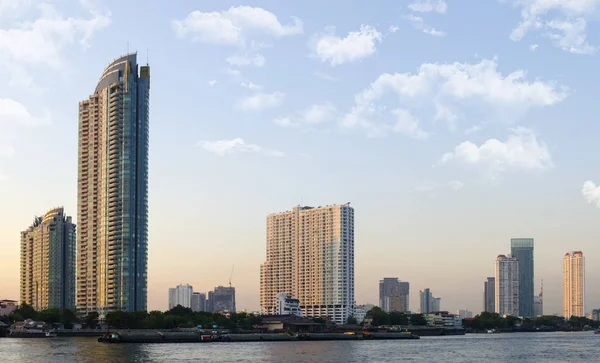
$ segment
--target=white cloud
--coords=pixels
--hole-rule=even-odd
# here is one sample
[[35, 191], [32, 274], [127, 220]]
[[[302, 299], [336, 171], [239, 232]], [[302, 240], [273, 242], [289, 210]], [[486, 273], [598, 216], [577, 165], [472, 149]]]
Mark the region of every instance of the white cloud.
[[285, 94], [280, 92], [276, 92], [272, 93], [257, 93], [251, 96], [246, 97], [238, 101], [237, 108], [244, 110], [251, 111], [258, 111], [266, 109], [274, 108], [280, 106], [283, 102], [285, 98]]
[[[497, 113], [503, 122], [513, 122], [533, 107], [549, 106], [560, 102], [568, 96], [565, 90], [557, 90], [553, 82], [527, 81], [525, 71], [517, 70], [505, 76], [499, 72], [496, 59], [484, 60], [474, 64], [465, 63], [438, 64], [426, 63], [421, 65], [416, 74], [406, 73], [382, 74], [363, 91], [355, 95], [355, 106], [340, 120], [343, 127], [365, 129], [370, 137], [383, 136], [394, 129], [394, 125], [385, 121], [386, 106], [378, 104], [390, 93], [396, 95], [401, 108], [418, 115], [431, 113], [431, 118], [437, 117], [447, 119], [457, 115], [468, 120], [469, 113], [475, 113], [475, 118], [492, 117]], [[440, 112], [440, 108], [453, 109], [452, 113]]]
[[292, 16], [293, 24], [287, 25], [280, 23], [276, 15], [260, 7], [242, 6], [237, 6], [221, 12], [204, 12], [197, 10], [190, 13], [184, 19], [172, 21], [173, 29], [180, 38], [189, 35], [195, 40], [208, 43], [237, 45], [242, 47], [250, 42], [252, 37], [262, 35], [277, 38], [299, 34], [303, 33], [302, 20]]
[[540, 46], [537, 44], [531, 44], [529, 47], [530, 50], [533, 51], [538, 50], [536, 49]]
[[303, 119], [305, 123], [312, 124], [317, 124], [331, 120], [333, 116], [337, 110], [333, 104], [329, 102], [322, 104], [314, 104], [304, 111], [303, 115]]
[[251, 90], [258, 90], [262, 89], [262, 86], [255, 84], [251, 82], [242, 82], [240, 85], [245, 88], [247, 88]]
[[418, 0], [408, 6], [412, 11], [417, 12], [436, 12], [441, 14], [445, 14], [447, 10], [447, 3], [443, 0]]
[[536, 30], [546, 34], [554, 43], [558, 47], [564, 50], [572, 53], [585, 54], [594, 53], [595, 47], [589, 45], [586, 39], [586, 17], [591, 16], [594, 12], [600, 2], [600, 0], [515, 0], [514, 4], [521, 8], [521, 20], [515, 29], [511, 32], [510, 37], [512, 41], [519, 41], [524, 38], [529, 31]]
[[237, 77], [241, 76], [241, 72], [239, 70], [235, 69], [228, 68], [226, 71], [228, 75], [230, 75], [232, 77]]
[[265, 58], [262, 54], [256, 53], [258, 54], [248, 55], [250, 54], [234, 55], [227, 58], [226, 57], [226, 61], [230, 64], [234, 66], [249, 66], [249, 65], [257, 67], [262, 67], [267, 63]]
[[219, 82], [216, 80], [210, 80], [209, 82], [208, 80], [208, 85], [212, 87], [213, 86], [214, 86]]
[[465, 184], [457, 180], [453, 180], [449, 182], [449, 184], [450, 188], [456, 191], [457, 191], [463, 188]]
[[429, 137], [429, 134], [421, 129], [419, 125], [420, 121], [415, 117], [408, 111], [403, 109], [396, 109], [391, 111], [396, 117], [396, 122], [393, 127], [393, 131], [403, 133], [411, 136], [417, 139], [425, 139]]
[[66, 63], [62, 55], [63, 50], [69, 45], [77, 42], [84, 48], [89, 47], [89, 42], [95, 32], [110, 25], [110, 12], [102, 13], [89, 8], [90, 17], [86, 18], [69, 16], [65, 16], [50, 4], [42, 3], [36, 7], [41, 15], [33, 21], [25, 21], [19, 22], [12, 26], [0, 28], [0, 73], [7, 73], [10, 78], [9, 83], [16, 86], [27, 87], [31, 86], [32, 78], [28, 71], [30, 67], [42, 66], [57, 69], [63, 69]]
[[223, 156], [241, 153], [257, 153], [269, 156], [282, 157], [286, 155], [282, 152], [265, 148], [255, 144], [247, 144], [241, 137], [229, 140], [207, 141], [201, 141], [196, 144], [196, 147], [200, 147], [207, 151], [215, 154], [219, 156]]
[[585, 181], [582, 188], [582, 193], [584, 197], [590, 204], [594, 204], [598, 207], [600, 208], [600, 186], [596, 186], [595, 182], [589, 181]]
[[38, 126], [50, 123], [50, 118], [47, 110], [44, 116], [40, 117], [32, 115], [26, 107], [20, 102], [10, 99], [0, 99], [0, 127], [8, 125]]
[[578, 54], [590, 54], [595, 52], [596, 48], [588, 44], [586, 40], [586, 22], [582, 17], [574, 20], [559, 21], [555, 20], [547, 22], [546, 25], [550, 31], [548, 35], [553, 41], [555, 45], [568, 52]]
[[295, 117], [280, 117], [273, 120], [273, 122], [277, 125], [285, 127], [297, 127], [303, 125], [315, 125], [324, 123], [332, 120], [337, 112], [336, 108], [331, 102], [326, 102], [321, 104], [313, 104], [301, 112]]
[[419, 30], [426, 34], [439, 37], [447, 36], [445, 32], [437, 30], [434, 28], [426, 25], [422, 17], [416, 16], [412, 14], [406, 15], [405, 19], [409, 21], [415, 29]]
[[503, 142], [496, 139], [489, 139], [479, 146], [471, 142], [464, 142], [457, 146], [454, 150], [443, 155], [441, 159], [441, 163], [448, 163], [455, 162], [468, 165], [479, 166], [488, 171], [493, 177], [505, 171], [538, 170], [545, 170], [553, 167], [553, 162], [549, 151], [546, 145], [538, 140], [537, 137], [531, 130], [523, 128], [513, 129], [506, 142]]
[[390, 29], [388, 29], [390, 33], [396, 33], [399, 29], [399, 27], [393, 25], [388, 28]]
[[329, 33], [318, 38], [314, 41], [313, 50], [316, 56], [324, 62], [329, 62], [333, 67], [345, 63], [356, 62], [371, 56], [376, 50], [376, 43], [382, 41], [382, 35], [374, 27], [367, 25], [362, 25], [359, 31], [355, 31], [349, 32], [345, 39], [333, 34], [333, 26], [328, 29]]
[[316, 72], [313, 74], [318, 77], [328, 81], [335, 82], [339, 81], [340, 80], [332, 76], [322, 72]]

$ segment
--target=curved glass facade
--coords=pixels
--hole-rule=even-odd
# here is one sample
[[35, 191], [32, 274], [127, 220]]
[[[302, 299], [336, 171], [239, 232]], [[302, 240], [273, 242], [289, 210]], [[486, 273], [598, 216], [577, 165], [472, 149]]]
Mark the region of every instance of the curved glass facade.
[[93, 94], [79, 105], [78, 221], [81, 227], [78, 236], [77, 302], [78, 311], [83, 314], [96, 310], [102, 315], [115, 310], [131, 311], [146, 310], [147, 302], [148, 183], [149, 105], [150, 68], [146, 66], [138, 67], [137, 56], [134, 52], [118, 58], [106, 67]]

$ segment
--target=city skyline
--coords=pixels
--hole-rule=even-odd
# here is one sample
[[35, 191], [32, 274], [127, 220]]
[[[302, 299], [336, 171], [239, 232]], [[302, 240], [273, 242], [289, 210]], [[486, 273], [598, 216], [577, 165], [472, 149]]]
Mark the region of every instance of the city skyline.
[[[402, 276], [416, 292], [427, 287], [443, 298], [443, 305], [448, 311], [481, 309], [481, 281], [492, 275], [491, 262], [513, 236], [531, 236], [536, 240], [535, 275], [544, 278], [544, 308], [547, 314], [561, 313], [563, 300], [561, 260], [567, 250], [585, 250], [588, 282], [600, 280], [600, 256], [596, 183], [600, 182], [595, 138], [600, 128], [594, 117], [595, 96], [600, 90], [600, 75], [596, 73], [598, 8], [591, 3], [579, 9], [550, 7], [535, 15], [544, 29], [526, 27], [527, 2], [448, 3], [444, 11], [409, 7], [414, 1], [370, 4], [333, 1], [323, 4], [310, 1], [295, 3], [213, 1], [144, 4], [144, 16], [139, 16], [140, 3], [102, 0], [90, 2], [21, 2], [0, 9], [0, 191], [0, 242], [0, 297], [19, 299], [19, 234], [35, 214], [61, 204], [76, 220], [77, 198], [78, 102], [91, 94], [109, 60], [138, 49], [138, 64], [148, 61], [153, 68], [150, 141], [148, 310], [167, 308], [167, 289], [184, 279], [202, 292], [227, 283], [233, 263], [238, 308], [259, 310], [259, 265], [264, 261], [265, 215], [297, 205], [321, 205], [350, 201], [358, 210], [355, 253], [356, 303], [378, 303], [377, 283], [383, 276]], [[573, 17], [587, 20], [581, 36], [565, 39], [561, 30], [547, 27]], [[230, 27], [216, 35], [200, 22], [210, 14]], [[588, 309], [600, 306], [600, 292], [589, 289], [586, 296]], [[412, 293], [409, 306], [418, 307], [418, 295]], [[478, 20], [464, 23], [464, 15]]]

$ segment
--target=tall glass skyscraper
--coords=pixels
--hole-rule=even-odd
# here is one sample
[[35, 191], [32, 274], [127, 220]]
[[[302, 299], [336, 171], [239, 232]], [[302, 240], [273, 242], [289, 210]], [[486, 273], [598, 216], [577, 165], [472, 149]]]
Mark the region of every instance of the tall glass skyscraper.
[[535, 317], [534, 298], [534, 238], [513, 238], [511, 241], [511, 256], [518, 258], [519, 270], [519, 310], [520, 316], [527, 317]]
[[150, 66], [137, 67], [137, 55], [133, 53], [117, 58], [107, 66], [102, 74], [93, 94], [79, 105], [78, 210], [79, 231], [78, 236], [77, 309], [80, 314], [96, 311], [101, 315], [114, 310], [132, 311], [146, 310], [147, 302], [148, 187], [149, 107]]

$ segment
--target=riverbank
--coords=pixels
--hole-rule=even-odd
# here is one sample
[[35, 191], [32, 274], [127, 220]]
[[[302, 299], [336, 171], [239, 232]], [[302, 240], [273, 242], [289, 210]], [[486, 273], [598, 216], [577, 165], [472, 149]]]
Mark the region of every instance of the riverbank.
[[406, 340], [419, 339], [419, 336], [408, 332], [390, 333], [367, 333], [363, 334], [347, 333], [306, 333], [293, 335], [282, 333], [231, 334], [219, 335], [212, 335], [202, 334], [198, 332], [171, 332], [149, 331], [138, 332], [124, 331], [114, 331], [103, 335], [97, 340], [102, 343], [186, 343], [195, 342], [200, 343], [223, 342], [274, 342], [307, 341], [327, 341], [350, 340]]

